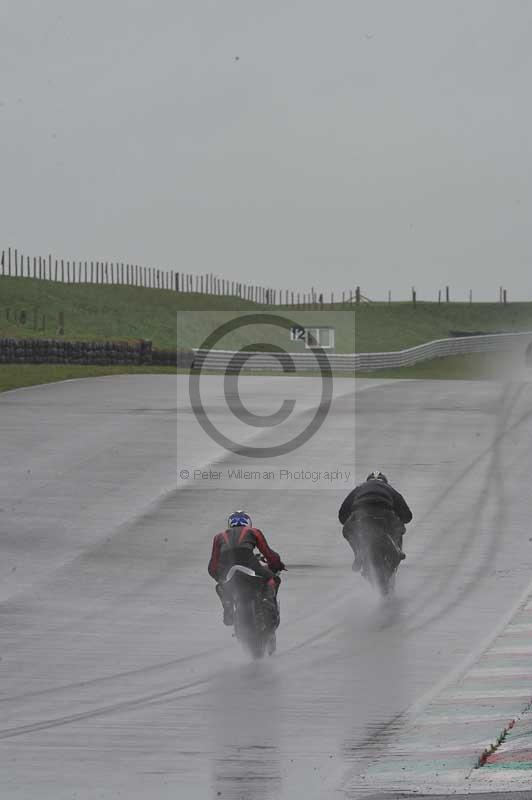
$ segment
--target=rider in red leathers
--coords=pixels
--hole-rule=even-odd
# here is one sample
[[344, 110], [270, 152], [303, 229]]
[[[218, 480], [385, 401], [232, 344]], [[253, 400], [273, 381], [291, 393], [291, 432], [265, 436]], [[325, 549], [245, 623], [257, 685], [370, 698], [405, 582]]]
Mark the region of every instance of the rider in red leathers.
[[[223, 620], [225, 625], [233, 625], [233, 604], [231, 599], [224, 596], [223, 589], [223, 582], [229, 569], [236, 564], [251, 568], [266, 580], [265, 600], [271, 607], [277, 626], [279, 622], [278, 604], [276, 600], [280, 579], [276, 573], [282, 571], [285, 567], [278, 553], [270, 548], [263, 533], [257, 528], [253, 527], [249, 515], [242, 511], [236, 511], [229, 516], [227, 529], [217, 534], [213, 539], [212, 552], [207, 571], [217, 582], [216, 591], [223, 605]], [[254, 550], [258, 549], [267, 562], [267, 566], [261, 563]]]

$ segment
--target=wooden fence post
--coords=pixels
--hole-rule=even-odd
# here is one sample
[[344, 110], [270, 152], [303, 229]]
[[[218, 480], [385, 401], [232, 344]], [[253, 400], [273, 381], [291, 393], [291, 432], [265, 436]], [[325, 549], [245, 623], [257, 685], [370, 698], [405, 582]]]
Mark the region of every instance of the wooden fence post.
[[361, 296], [360, 286], [357, 286], [355, 292], [355, 300], [356, 304], [360, 304]]
[[412, 287], [412, 303], [415, 308], [416, 306], [416, 302], [417, 298], [416, 291], [414, 287]]
[[442, 289], [438, 290], [438, 304], [441, 304], [441, 290]]
[[446, 301], [447, 303], [450, 302], [450, 297], [449, 286], [446, 286]]
[[11, 247], [9, 247], [8, 250], [8, 276], [11, 276]]
[[504, 289], [503, 292], [503, 302], [505, 306], [507, 303], [507, 289]]

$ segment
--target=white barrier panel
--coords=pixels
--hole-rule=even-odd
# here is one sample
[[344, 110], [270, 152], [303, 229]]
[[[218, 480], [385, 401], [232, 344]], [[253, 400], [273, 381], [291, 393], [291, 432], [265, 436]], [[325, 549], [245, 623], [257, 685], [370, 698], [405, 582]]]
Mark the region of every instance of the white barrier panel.
[[305, 352], [301, 353], [290, 353], [247, 352], [219, 350], [206, 351], [199, 349], [195, 350], [194, 366], [218, 372], [237, 371], [243, 369], [277, 371], [316, 372], [328, 365], [333, 372], [372, 371], [382, 369], [409, 366], [425, 360], [454, 355], [484, 352], [506, 352], [525, 347], [532, 341], [532, 331], [517, 333], [479, 335], [436, 340], [403, 350], [386, 352], [346, 354]]

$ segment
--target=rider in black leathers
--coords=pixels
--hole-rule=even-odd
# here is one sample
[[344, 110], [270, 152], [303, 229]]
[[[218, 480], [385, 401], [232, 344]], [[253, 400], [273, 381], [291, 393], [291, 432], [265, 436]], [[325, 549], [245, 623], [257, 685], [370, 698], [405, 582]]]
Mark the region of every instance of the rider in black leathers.
[[387, 531], [394, 542], [401, 559], [405, 558], [402, 548], [402, 541], [405, 530], [405, 525], [412, 520], [412, 513], [402, 495], [389, 484], [385, 475], [379, 471], [374, 471], [367, 477], [366, 481], [350, 492], [341, 505], [338, 516], [340, 522], [343, 526], [343, 535], [352, 547], [355, 557], [353, 564], [353, 571], [359, 571], [362, 565], [360, 560], [357, 546], [358, 542], [358, 531], [365, 523], [368, 518], [377, 516], [386, 520]]

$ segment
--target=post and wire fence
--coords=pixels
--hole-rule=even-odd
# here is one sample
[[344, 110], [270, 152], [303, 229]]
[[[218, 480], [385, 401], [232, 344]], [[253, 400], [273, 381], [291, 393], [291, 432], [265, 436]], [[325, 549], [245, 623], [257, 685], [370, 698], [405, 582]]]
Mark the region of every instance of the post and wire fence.
[[[198, 274], [115, 261], [89, 260], [74, 260], [54, 257], [50, 254], [43, 256], [30, 256], [15, 248], [8, 247], [0, 253], [0, 276], [28, 278], [72, 284], [115, 285], [172, 291], [177, 293], [232, 297], [262, 305], [289, 306], [297, 308], [320, 307], [338, 305], [342, 306], [372, 302], [361, 291], [360, 286], [337, 293], [323, 293], [312, 287], [306, 291], [296, 291], [225, 279], [213, 273]], [[451, 303], [450, 286], [437, 290], [437, 303]], [[505, 305], [508, 301], [508, 290], [500, 285], [498, 301]], [[419, 299], [416, 288], [412, 287], [411, 302], [415, 308]], [[392, 291], [387, 291], [387, 301], [392, 303]], [[469, 290], [469, 303], [473, 303], [473, 291]]]
[[[28, 278], [72, 284], [118, 285], [171, 291], [181, 293], [233, 297], [263, 305], [283, 305], [296, 307], [323, 306], [329, 302], [329, 295], [319, 292], [313, 287], [306, 291], [294, 291], [225, 279], [211, 273], [197, 274], [127, 263], [92, 260], [72, 260], [53, 257], [50, 253], [46, 256], [30, 256], [13, 247], [2, 250], [0, 261], [0, 276]], [[341, 296], [330, 293], [330, 303], [344, 305], [368, 301], [358, 286], [351, 290], [342, 291]]]

